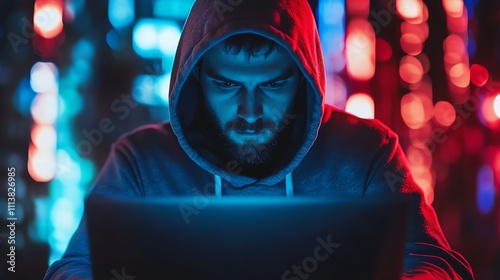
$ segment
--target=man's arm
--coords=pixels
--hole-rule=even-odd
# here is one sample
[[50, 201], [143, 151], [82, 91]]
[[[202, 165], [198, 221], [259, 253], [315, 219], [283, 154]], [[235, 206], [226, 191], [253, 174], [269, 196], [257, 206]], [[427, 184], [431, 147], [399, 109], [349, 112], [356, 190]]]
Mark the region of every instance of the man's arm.
[[89, 247], [87, 233], [86, 219], [84, 214], [79, 226], [73, 235], [62, 259], [55, 262], [51, 265], [45, 275], [44, 280], [53, 279], [83, 280], [92, 279], [91, 263], [89, 253]]
[[382, 145], [373, 163], [365, 192], [365, 196], [378, 195], [391, 195], [407, 197], [409, 202], [408, 212], [408, 230], [403, 271], [403, 279], [474, 279], [471, 267], [461, 255], [450, 248], [441, 229], [435, 212], [432, 206], [428, 205], [425, 201], [423, 193], [412, 177], [406, 158], [400, 146], [396, 135], [391, 132], [386, 143]]
[[[95, 195], [117, 197], [125, 197], [140, 196], [141, 193], [138, 181], [139, 175], [132, 156], [130, 145], [125, 138], [121, 138], [117, 143], [113, 145], [111, 152], [105, 164], [95, 182], [94, 187], [89, 196]], [[48, 268], [44, 280], [69, 280], [92, 279], [91, 265], [87, 230], [86, 217], [85, 212], [78, 228], [73, 235], [62, 259], [55, 262]]]

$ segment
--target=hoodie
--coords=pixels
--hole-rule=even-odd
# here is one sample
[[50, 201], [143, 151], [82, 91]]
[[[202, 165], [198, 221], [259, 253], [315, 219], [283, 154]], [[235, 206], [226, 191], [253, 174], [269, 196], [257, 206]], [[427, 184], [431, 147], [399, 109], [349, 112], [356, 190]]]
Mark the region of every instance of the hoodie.
[[[278, 196], [316, 196], [362, 198], [384, 195], [405, 197], [409, 200], [408, 233], [402, 278], [433, 279], [473, 279], [471, 268], [462, 256], [450, 248], [441, 230], [432, 206], [426, 204], [421, 190], [413, 179], [396, 134], [376, 120], [364, 120], [325, 105], [325, 68], [314, 16], [306, 0], [198, 0], [194, 5], [184, 26], [174, 61], [169, 92], [169, 122], [141, 127], [119, 138], [113, 145], [107, 161], [95, 181], [90, 196], [97, 195], [124, 197], [192, 196], [202, 194], [212, 196], [236, 196], [255, 195]], [[206, 116], [200, 115], [203, 105], [199, 86], [193, 74], [194, 67], [207, 50], [228, 37], [240, 33], [253, 33], [269, 38], [284, 48], [297, 64], [306, 81], [302, 103], [305, 109], [302, 114], [288, 123], [294, 126], [304, 125], [294, 132], [287, 155], [279, 159], [279, 167], [263, 178], [255, 178], [242, 175], [238, 162], [223, 162], [211, 148], [207, 130], [203, 126]], [[84, 213], [80, 226], [74, 234], [62, 259], [49, 266], [45, 279], [79, 279], [92, 278], [85, 217]]]

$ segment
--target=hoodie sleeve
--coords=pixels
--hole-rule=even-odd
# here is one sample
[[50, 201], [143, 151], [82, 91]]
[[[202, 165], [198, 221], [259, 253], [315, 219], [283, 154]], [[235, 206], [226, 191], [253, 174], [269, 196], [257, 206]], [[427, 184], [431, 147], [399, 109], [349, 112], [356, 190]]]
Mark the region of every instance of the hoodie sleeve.
[[[132, 151], [126, 141], [123, 139], [112, 146], [111, 152], [105, 164], [95, 182], [94, 187], [89, 196], [98, 195], [117, 197], [128, 197], [140, 195], [142, 193], [139, 188], [140, 185], [136, 176], [137, 170], [136, 166], [131, 155]], [[65, 253], [61, 259], [53, 263], [47, 270], [44, 280], [71, 280], [92, 279], [92, 274], [86, 220], [85, 212], [78, 228], [73, 235], [69, 243]]]
[[422, 191], [413, 179], [405, 156], [398, 142], [397, 135], [393, 134], [388, 137], [386, 142], [382, 144], [373, 162], [365, 192], [365, 196], [385, 194], [400, 195], [408, 198], [409, 202], [408, 213], [408, 228], [402, 279], [474, 279], [471, 267], [461, 255], [451, 249], [442, 232], [435, 212], [432, 206], [427, 204]]

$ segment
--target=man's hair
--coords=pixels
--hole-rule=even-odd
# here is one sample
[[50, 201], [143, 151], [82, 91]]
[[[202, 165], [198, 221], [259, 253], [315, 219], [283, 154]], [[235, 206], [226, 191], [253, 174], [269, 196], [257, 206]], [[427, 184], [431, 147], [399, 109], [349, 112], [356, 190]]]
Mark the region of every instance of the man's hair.
[[266, 57], [271, 54], [274, 50], [278, 48], [278, 44], [274, 41], [263, 36], [251, 33], [245, 33], [241, 34], [237, 34], [226, 38], [223, 42], [224, 51], [227, 53], [239, 54], [243, 50], [246, 55], [250, 60], [250, 57], [255, 57], [262, 54], [261, 52], [265, 50], [264, 55]]

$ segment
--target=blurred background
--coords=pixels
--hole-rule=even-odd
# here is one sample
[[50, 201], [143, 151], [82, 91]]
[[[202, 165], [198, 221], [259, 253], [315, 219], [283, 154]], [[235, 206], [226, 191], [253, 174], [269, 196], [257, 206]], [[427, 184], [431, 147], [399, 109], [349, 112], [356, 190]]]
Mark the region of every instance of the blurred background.
[[[173, 59], [183, 24], [194, 0], [109, 0], [105, 1], [75, 0], [58, 0], [14, 1], [0, 0], [0, 105], [1, 125], [0, 160], [2, 183], [0, 190], [0, 279], [41, 279], [48, 265], [61, 257], [82, 215], [84, 199], [106, 158], [111, 144], [120, 135], [144, 124], [168, 120], [168, 90]], [[500, 279], [500, 165], [500, 0], [316, 0], [310, 2], [317, 19], [327, 70], [327, 103], [362, 117], [379, 119], [397, 133], [412, 168], [412, 172], [425, 194], [427, 202], [434, 206], [445, 234], [452, 247], [462, 253], [470, 262], [478, 279]], [[7, 272], [7, 261], [9, 228], [4, 226], [12, 216], [16, 218], [16, 273]], [[15, 167], [16, 197], [15, 210], [8, 206], [7, 168]], [[229, 4], [224, 0], [213, 0], [219, 4]]]

